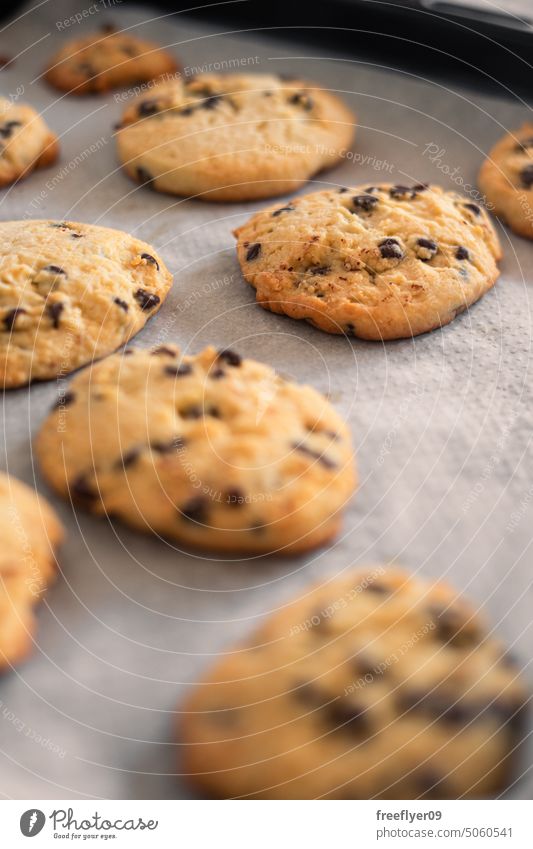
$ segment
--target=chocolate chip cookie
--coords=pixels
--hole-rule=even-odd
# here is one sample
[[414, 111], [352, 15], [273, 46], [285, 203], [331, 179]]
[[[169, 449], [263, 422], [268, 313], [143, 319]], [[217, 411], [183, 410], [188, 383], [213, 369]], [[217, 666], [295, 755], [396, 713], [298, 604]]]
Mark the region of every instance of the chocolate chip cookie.
[[275, 196], [296, 189], [321, 169], [335, 165], [350, 144], [354, 133], [354, 116], [338, 98], [313, 84], [298, 80], [288, 81], [273, 75], [220, 75], [206, 74], [190, 79], [165, 82], [138, 98], [126, 111], [117, 135], [119, 157], [128, 174], [136, 180], [160, 191], [212, 201], [234, 201]]
[[481, 168], [478, 180], [479, 186], [491, 205], [494, 213], [507, 223], [513, 231], [526, 238], [533, 239], [533, 123], [524, 123], [521, 128], [506, 135], [493, 147]]
[[121, 231], [81, 223], [36, 220], [0, 222], [0, 269], [2, 280], [0, 291], [0, 381], [5, 388], [21, 386], [33, 380], [40, 380], [66, 374], [84, 364], [111, 352], [141, 329], [149, 317], [158, 310], [171, 285], [172, 279], [162, 260], [149, 245]]
[[56, 160], [59, 152], [59, 145], [56, 135], [51, 131], [38, 113], [29, 104], [19, 103], [0, 97], [0, 186], [7, 185], [30, 173], [33, 169], [49, 166]]
[[352, 493], [354, 482], [351, 441], [345, 424], [326, 399], [310, 387], [285, 381], [266, 365], [242, 358], [235, 351], [209, 348], [194, 356], [183, 356], [175, 346], [164, 346], [152, 350], [130, 349], [123, 355], [114, 355], [76, 376], [66, 396], [45, 422], [36, 444], [43, 475], [62, 496], [96, 513], [112, 515], [145, 532], [158, 534], [188, 545], [218, 551], [253, 553], [299, 551], [323, 544], [338, 532], [340, 512]]
[[495, 282], [498, 275], [497, 260], [502, 256], [497, 237], [485, 210], [465, 197], [435, 186], [417, 185], [411, 187], [387, 184], [320, 191], [259, 212], [234, 232], [238, 240], [238, 256], [245, 279], [256, 289], [257, 302], [269, 310], [307, 321], [326, 332], [350, 334], [364, 339], [383, 340], [414, 336], [445, 325], [479, 299]]
[[175, 59], [167, 52], [154, 43], [137, 37], [128, 31], [122, 32], [107, 27], [102, 31], [68, 41], [53, 57], [45, 74], [45, 79], [56, 88], [70, 94], [82, 95], [96, 93], [104, 93], [113, 89], [146, 82], [177, 71], [179, 66]]
[[20, 661], [30, 651], [35, 627], [34, 608], [55, 576], [56, 567], [55, 552], [63, 537], [63, 528], [51, 507], [31, 489], [13, 477], [0, 472], [0, 671]]
[[290, 799], [432, 799], [485, 798], [500, 792], [510, 779], [513, 749], [520, 739], [526, 698], [517, 669], [499, 641], [487, 635], [486, 626], [474, 608], [445, 584], [414, 578], [397, 568], [353, 571], [308, 591], [267, 620], [251, 638], [227, 652], [180, 709], [179, 749], [183, 758], [178, 771], [191, 777], [200, 788], [215, 796]]

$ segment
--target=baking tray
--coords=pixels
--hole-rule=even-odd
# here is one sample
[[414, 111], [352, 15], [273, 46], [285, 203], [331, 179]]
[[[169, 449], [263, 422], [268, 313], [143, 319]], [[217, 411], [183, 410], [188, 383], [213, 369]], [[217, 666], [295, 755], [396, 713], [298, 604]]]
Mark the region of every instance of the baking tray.
[[[447, 578], [476, 603], [518, 657], [530, 690], [532, 633], [531, 538], [533, 491], [531, 480], [531, 274], [533, 245], [498, 226], [505, 252], [500, 283], [475, 306], [444, 329], [412, 339], [381, 344], [328, 336], [309, 326], [261, 310], [239, 272], [231, 231], [265, 203], [209, 204], [160, 195], [133, 184], [119, 169], [111, 129], [127, 103], [122, 94], [81, 98], [58, 96], [40, 79], [45, 62], [62, 41], [111, 21], [121, 28], [138, 25], [140, 33], [170, 47], [188, 69], [231, 70], [238, 58], [247, 71], [292, 73], [316, 80], [340, 95], [356, 110], [360, 123], [354, 150], [334, 170], [321, 174], [302, 191], [359, 183], [428, 181], [472, 193], [480, 161], [497, 138], [529, 117], [529, 106], [502, 90], [501, 97], [481, 95], [388, 68], [385, 50], [382, 64], [340, 58], [329, 45], [326, 32], [322, 50], [265, 38], [259, 30], [229, 35], [179, 16], [159, 18], [153, 9], [96, 4], [97, 11], [62, 31], [57, 25], [79, 11], [77, 4], [62, 0], [27, 10], [0, 31], [0, 52], [18, 59], [1, 73], [3, 91], [33, 103], [61, 138], [61, 160], [1, 193], [0, 217], [69, 219], [122, 228], [155, 245], [174, 274], [174, 287], [160, 312], [135, 339], [142, 347], [170, 340], [193, 352], [208, 344], [233, 347], [325, 392], [349, 422], [358, 453], [361, 487], [346, 512], [343, 532], [331, 547], [304, 556], [232, 561], [190, 552], [74, 510], [48, 493], [32, 453], [32, 439], [58, 392], [55, 380], [4, 394], [2, 402], [2, 467], [50, 496], [69, 532], [60, 557], [61, 574], [40, 608], [33, 656], [0, 680], [0, 789], [10, 798], [188, 798], [192, 791], [180, 777], [179, 746], [172, 739], [180, 702], [217, 655], [311, 583], [355, 565], [396, 560], [428, 578]], [[531, 749], [523, 751], [522, 777], [509, 793], [515, 798], [532, 798]]]

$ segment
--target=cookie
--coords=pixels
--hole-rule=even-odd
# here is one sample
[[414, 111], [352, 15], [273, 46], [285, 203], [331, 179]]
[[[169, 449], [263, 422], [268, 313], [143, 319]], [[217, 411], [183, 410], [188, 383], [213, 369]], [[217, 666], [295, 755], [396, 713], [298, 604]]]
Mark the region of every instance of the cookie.
[[163, 75], [176, 73], [179, 66], [172, 56], [153, 42], [138, 38], [128, 31], [120, 32], [106, 27], [102, 31], [68, 41], [53, 57], [45, 74], [45, 79], [57, 89], [72, 94], [81, 95], [106, 92], [113, 89], [141, 83], [153, 80]]
[[211, 201], [235, 201], [276, 196], [296, 189], [320, 170], [335, 165], [350, 144], [354, 133], [354, 115], [338, 98], [313, 84], [299, 80], [288, 81], [273, 75], [220, 75], [206, 74], [190, 79], [165, 82], [140, 97], [128, 107], [116, 135], [120, 160], [130, 177], [159, 191]]
[[171, 285], [172, 278], [161, 259], [149, 245], [121, 231], [81, 223], [36, 220], [28, 221], [0, 222], [0, 271], [3, 279], [0, 294], [0, 381], [5, 388], [21, 386], [31, 381], [61, 376], [114, 350], [141, 329], [152, 314], [158, 310]]
[[55, 513], [49, 505], [31, 489], [13, 477], [0, 473], [0, 537], [2, 541], [0, 548], [0, 671], [20, 661], [31, 649], [35, 627], [34, 608], [55, 576], [56, 568], [55, 552], [63, 537], [63, 529]]
[[59, 146], [57, 138], [37, 112], [27, 104], [14, 102], [6, 98], [0, 98], [0, 186], [5, 186], [28, 174], [34, 169], [49, 166], [56, 160], [59, 152]]
[[305, 550], [326, 543], [338, 530], [340, 511], [354, 489], [351, 442], [345, 424], [326, 399], [312, 388], [285, 381], [268, 366], [242, 358], [234, 351], [209, 348], [194, 356], [182, 356], [174, 345], [148, 350], [132, 349], [109, 358], [77, 376], [70, 385], [66, 405], [51, 412], [38, 437], [37, 450], [43, 475], [62, 496], [96, 513], [118, 517], [141, 531], [156, 533], [184, 544], [220, 552], [267, 553]]
[[215, 796], [290, 799], [350, 799], [483, 798], [503, 790], [512, 770], [511, 753], [520, 736], [526, 695], [515, 668], [499, 642], [487, 635], [484, 624], [473, 607], [446, 585], [411, 577], [399, 568], [353, 571], [309, 590], [268, 619], [251, 638], [227, 652], [180, 709], [180, 774], [190, 776], [201, 789]]
[[347, 189], [319, 191], [260, 212], [235, 231], [239, 261], [246, 281], [256, 289], [257, 302], [269, 310], [307, 321], [326, 332], [348, 334], [373, 341], [409, 337], [443, 326], [480, 298], [495, 282], [499, 272], [496, 264], [501, 255], [498, 239], [486, 212], [466, 198], [434, 186], [367, 185]]
[[479, 173], [478, 184], [495, 214], [501, 218], [515, 233], [533, 240], [533, 123], [524, 123], [520, 129], [507, 134], [492, 148]]

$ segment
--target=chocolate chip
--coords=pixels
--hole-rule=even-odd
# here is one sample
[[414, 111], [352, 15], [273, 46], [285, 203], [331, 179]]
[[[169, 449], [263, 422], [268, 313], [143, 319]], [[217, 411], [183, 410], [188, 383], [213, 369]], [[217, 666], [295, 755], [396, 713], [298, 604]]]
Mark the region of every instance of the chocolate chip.
[[418, 258], [426, 262], [432, 259], [438, 253], [438, 244], [433, 240], [428, 238], [422, 237], [417, 239], [415, 252], [416, 252]]
[[289, 98], [289, 103], [302, 107], [306, 111], [311, 111], [314, 105], [313, 99], [309, 95], [304, 92], [297, 92]]
[[68, 406], [75, 401], [75, 393], [71, 391], [67, 391], [64, 395], [60, 395], [54, 405], [53, 404], [52, 410], [60, 409]]
[[359, 706], [343, 703], [345, 702], [337, 701], [327, 706], [324, 710], [329, 723], [333, 724], [338, 732], [345, 732], [359, 736], [367, 736], [369, 732], [368, 710]]
[[180, 377], [185, 376], [190, 374], [194, 371], [192, 367], [189, 363], [180, 363], [178, 366], [168, 365], [164, 367], [164, 373], [170, 376], [176, 377]]
[[138, 302], [140, 306], [141, 310], [146, 311], [151, 310], [160, 303], [160, 298], [157, 294], [150, 293], [145, 290], [140, 288], [135, 292], [134, 297]]
[[441, 608], [434, 605], [429, 608], [429, 613], [436, 628], [436, 634], [437, 638], [446, 643], [454, 646], [463, 647], [467, 647], [479, 643], [480, 639], [480, 634], [476, 622], [472, 620], [468, 621], [457, 611], [450, 607], [446, 608]]
[[201, 104], [202, 108], [211, 110], [215, 108], [218, 103], [222, 101], [222, 95], [216, 94], [207, 97]]
[[350, 664], [355, 674], [362, 677], [369, 676], [373, 677], [378, 675], [382, 676], [387, 670], [380, 668], [379, 664], [372, 661], [369, 657], [360, 654], [354, 658], [352, 658]]
[[527, 149], [533, 147], [533, 137], [528, 137], [521, 140], [515, 147], [515, 151], [522, 151]]
[[283, 213], [284, 212], [289, 212], [294, 211], [294, 206], [290, 205], [288, 205], [280, 208], [276, 210], [272, 213], [272, 217], [277, 217]]
[[520, 176], [523, 186], [528, 189], [532, 188], [533, 182], [533, 162], [523, 168], [521, 172], [520, 171]]
[[310, 274], [314, 276], [324, 276], [330, 273], [331, 269], [331, 266], [315, 266], [309, 269]]
[[139, 106], [138, 109], [138, 113], [139, 117], [147, 117], [155, 114], [159, 112], [159, 108], [158, 101], [155, 99], [144, 100]]
[[215, 368], [209, 372], [209, 377], [212, 379], [220, 379], [224, 377], [226, 373], [223, 368]]
[[71, 484], [70, 489], [72, 496], [77, 500], [83, 502], [92, 502], [98, 498], [98, 494], [89, 482], [86, 476], [82, 474], [75, 479]]
[[349, 191], [350, 190], [346, 187], [341, 187], [338, 189], [338, 193], [345, 193]]
[[222, 360], [231, 366], [235, 367], [239, 367], [242, 363], [242, 359], [240, 355], [230, 349], [224, 349], [218, 352], [218, 359]]
[[296, 450], [316, 460], [326, 468], [331, 469], [336, 468], [336, 463], [331, 460], [324, 454], [314, 450], [302, 443], [293, 443], [292, 447]]
[[42, 271], [57, 275], [65, 275], [66, 277], [66, 273], [63, 268], [60, 267], [55, 265], [51, 265], [43, 268]]
[[403, 259], [404, 255], [402, 250], [398, 242], [395, 238], [386, 238], [379, 243], [381, 257], [387, 259]]
[[129, 307], [128, 303], [121, 299], [117, 297], [113, 298], [113, 302], [126, 312], [128, 311]]
[[377, 581], [372, 581], [365, 587], [365, 591], [375, 593], [381, 595], [389, 595], [391, 592], [390, 588], [384, 584]]
[[22, 126], [22, 122], [18, 121], [8, 121], [1, 125], [0, 126], [0, 137], [4, 139], [10, 138], [13, 132], [16, 127]]
[[353, 196], [353, 203], [357, 210], [361, 210], [367, 212], [371, 212], [377, 205], [379, 201], [378, 197], [368, 194]]
[[132, 465], [137, 459], [141, 454], [140, 448], [136, 447], [126, 452], [122, 457], [117, 460], [115, 464], [117, 468], [126, 468]]
[[177, 436], [167, 442], [159, 441], [151, 442], [150, 446], [153, 451], [163, 454], [170, 453], [174, 451], [181, 451], [185, 447], [186, 441], [182, 436]]
[[151, 352], [152, 355], [168, 355], [174, 357], [177, 355], [175, 350], [164, 346], [160, 346], [160, 347], [153, 349]]
[[141, 255], [141, 259], [145, 260], [147, 262], [156, 266], [158, 272], [160, 268], [159, 264], [155, 258], [151, 255], [147, 253], [142, 253]]
[[181, 417], [188, 420], [193, 420], [202, 418], [204, 415], [204, 411], [202, 407], [198, 405], [194, 405], [180, 411]]
[[148, 172], [148, 170], [141, 166], [137, 166], [136, 171], [137, 178], [140, 183], [147, 186], [153, 183], [155, 178]]
[[226, 491], [224, 495], [224, 499], [225, 503], [233, 507], [237, 506], [238, 507], [243, 505], [246, 500], [244, 492], [240, 488], [236, 487], [232, 487]]
[[195, 496], [183, 505], [180, 511], [182, 517], [189, 521], [202, 524], [207, 521], [208, 509], [208, 502], [204, 496]]
[[481, 211], [480, 207], [476, 204], [472, 203], [465, 203], [463, 208], [467, 209], [473, 213], [474, 215], [479, 216], [481, 212]]
[[26, 313], [26, 310], [22, 308], [14, 308], [7, 313], [4, 317], [3, 321], [5, 327], [7, 331], [11, 331], [14, 327], [16, 321], [19, 316]]
[[179, 111], [179, 115], [184, 116], [189, 116], [193, 114], [195, 110], [193, 106], [187, 106]]
[[419, 791], [419, 795], [428, 799], [440, 799], [447, 798], [449, 794], [446, 788], [446, 779], [441, 776], [430, 768], [421, 771], [414, 776], [414, 780]]
[[458, 260], [468, 260], [470, 259], [470, 255], [468, 249], [462, 246], [458, 246], [455, 251], [455, 255]]
[[58, 329], [60, 321], [60, 317], [64, 309], [64, 304], [61, 302], [55, 302], [47, 305], [46, 310], [52, 321], [54, 329]]
[[396, 199], [413, 199], [417, 193], [420, 189], [416, 187], [408, 187], [401, 185], [396, 185], [390, 188], [389, 193], [390, 197]]
[[93, 67], [87, 62], [82, 62], [77, 67], [77, 71], [81, 74], [87, 78], [91, 78], [95, 75], [95, 71]]
[[246, 261], [251, 261], [257, 258], [261, 251], [261, 243], [254, 243], [248, 247], [246, 254]]
[[347, 323], [345, 326], [345, 332], [350, 335], [356, 335], [356, 329], [354, 324], [352, 323]]

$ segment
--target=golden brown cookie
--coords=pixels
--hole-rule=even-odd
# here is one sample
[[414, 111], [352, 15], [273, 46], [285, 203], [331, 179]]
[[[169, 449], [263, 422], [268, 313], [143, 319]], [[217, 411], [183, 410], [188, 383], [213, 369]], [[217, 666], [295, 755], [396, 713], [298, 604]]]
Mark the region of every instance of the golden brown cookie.
[[508, 133], [493, 147], [481, 168], [478, 181], [480, 187], [495, 214], [501, 218], [513, 231], [526, 238], [533, 239], [533, 123], [524, 123], [518, 130]]
[[464, 197], [435, 186], [418, 185], [411, 187], [387, 184], [317, 192], [259, 212], [236, 231], [238, 256], [245, 279], [255, 288], [257, 300], [266, 309], [306, 321], [330, 333], [344, 333], [366, 339], [383, 340], [414, 336], [447, 324], [490, 289], [498, 277], [497, 261], [501, 255], [500, 245], [486, 211]]
[[246, 74], [224, 75], [206, 74], [190, 79], [165, 82], [139, 97], [126, 111], [117, 134], [119, 158], [130, 176], [158, 191], [212, 201], [234, 201], [276, 196], [296, 189], [321, 169], [334, 166], [353, 140], [355, 117], [340, 99], [317, 86], [301, 80], [288, 81], [273, 75]]
[[59, 152], [59, 146], [57, 138], [37, 112], [27, 104], [14, 102], [5, 98], [0, 98], [0, 186], [8, 185], [38, 168], [49, 166], [56, 160]]
[[484, 798], [500, 792], [509, 780], [512, 752], [520, 736], [526, 696], [517, 670], [500, 642], [487, 635], [486, 627], [474, 608], [443, 583], [422, 580], [393, 567], [351, 572], [308, 591], [266, 621], [252, 637], [226, 653], [180, 708], [179, 750], [183, 759], [178, 769], [202, 789], [215, 796], [272, 799], [351, 799]]
[[55, 513], [45, 500], [15, 478], [0, 472], [0, 671], [20, 661], [31, 649], [33, 633], [35, 629], [34, 608], [55, 577], [56, 565], [55, 552], [64, 535], [63, 529]]
[[149, 245], [121, 231], [81, 223], [35, 220], [0, 222], [0, 272], [3, 280], [0, 289], [0, 383], [6, 388], [18, 387], [31, 381], [63, 376], [82, 365], [111, 352], [134, 335], [159, 308], [171, 287], [172, 277], [159, 256]]
[[43, 475], [62, 496], [96, 513], [112, 515], [145, 532], [156, 533], [182, 543], [216, 551], [255, 553], [301, 551], [323, 544], [337, 534], [341, 510], [355, 489], [351, 441], [345, 424], [326, 399], [310, 387], [285, 381], [267, 366], [227, 350], [217, 352], [211, 347], [194, 356], [182, 356], [177, 347], [169, 345], [151, 350], [132, 349], [104, 360], [74, 378], [63, 404], [51, 412], [37, 439], [37, 451]]
[[106, 92], [112, 89], [149, 81], [166, 74], [173, 74], [179, 67], [175, 59], [167, 52], [154, 43], [137, 37], [128, 31], [122, 32], [107, 28], [102, 31], [68, 41], [53, 57], [45, 74], [46, 80], [57, 89], [73, 94], [80, 95]]

